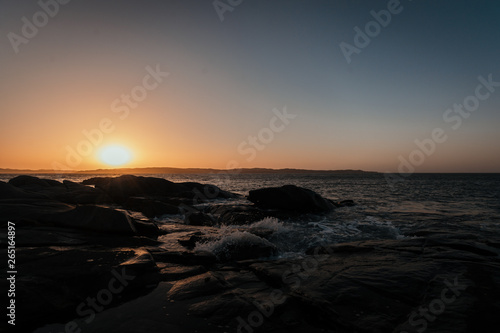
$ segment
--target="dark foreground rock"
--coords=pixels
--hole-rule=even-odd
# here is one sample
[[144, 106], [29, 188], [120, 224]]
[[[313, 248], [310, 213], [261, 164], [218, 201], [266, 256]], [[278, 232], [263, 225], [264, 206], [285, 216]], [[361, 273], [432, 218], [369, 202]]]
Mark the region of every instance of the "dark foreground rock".
[[[145, 238], [124, 236], [117, 238], [98, 233], [86, 234], [82, 232], [58, 233], [55, 229], [19, 230], [18, 261], [17, 300], [19, 319], [29, 315], [30, 320], [23, 323], [31, 329], [53, 322], [67, 323], [74, 319], [83, 332], [100, 332], [118, 329], [128, 332], [165, 331], [176, 332], [347, 332], [496, 332], [490, 328], [499, 326], [500, 301], [500, 236], [485, 233], [455, 230], [444, 233], [444, 226], [414, 231], [424, 237], [414, 237], [397, 240], [373, 240], [327, 245], [309, 249], [304, 257], [273, 260], [255, 260], [256, 248], [247, 247], [246, 251], [232, 246], [245, 242], [219, 243], [222, 256], [217, 251], [217, 242], [212, 249], [218, 254], [192, 250], [193, 245], [208, 236], [213, 228], [172, 225], [158, 243]], [[104, 305], [97, 303], [103, 309], [89, 323], [88, 298], [104, 297], [105, 289], [120, 287], [118, 275], [128, 284], [117, 293], [111, 293], [112, 301]], [[0, 287], [6, 288], [5, 279]]]
[[137, 233], [136, 229], [130, 217], [125, 213], [112, 209], [95, 206], [80, 206], [65, 212], [46, 215], [41, 218], [41, 221], [48, 224], [53, 224], [64, 227], [87, 230], [108, 232], [116, 234], [124, 234], [133, 235]]
[[237, 196], [213, 185], [190, 182], [182, 183], [174, 183], [165, 179], [152, 177], [146, 177], [130, 175], [124, 175], [116, 178], [106, 177], [96, 177], [83, 181], [82, 184], [87, 185], [95, 185], [95, 187], [101, 189], [117, 203], [125, 203], [130, 197], [140, 197], [153, 199], [171, 203], [172, 198], [177, 199], [182, 198], [191, 200], [191, 204], [218, 198], [232, 198]]
[[113, 201], [104, 192], [99, 189], [86, 186], [70, 181], [66, 180], [62, 183], [54, 180], [44, 179], [26, 175], [21, 175], [10, 180], [8, 184], [25, 191], [29, 193], [35, 193], [51, 199], [71, 204], [103, 204], [110, 203]]
[[259, 207], [269, 209], [277, 209], [302, 213], [318, 213], [331, 211], [335, 208], [334, 204], [313, 191], [293, 185], [285, 185], [281, 187], [273, 187], [254, 190], [249, 192], [248, 200], [252, 202]]

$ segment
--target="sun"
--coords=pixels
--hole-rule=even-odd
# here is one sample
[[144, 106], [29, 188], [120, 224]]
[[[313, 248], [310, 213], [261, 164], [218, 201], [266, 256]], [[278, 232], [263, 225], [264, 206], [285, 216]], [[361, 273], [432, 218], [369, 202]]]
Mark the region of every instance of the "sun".
[[132, 158], [132, 154], [130, 150], [126, 147], [119, 145], [108, 145], [101, 148], [98, 152], [98, 157], [101, 162], [108, 165], [115, 166], [121, 166], [126, 164], [130, 162]]

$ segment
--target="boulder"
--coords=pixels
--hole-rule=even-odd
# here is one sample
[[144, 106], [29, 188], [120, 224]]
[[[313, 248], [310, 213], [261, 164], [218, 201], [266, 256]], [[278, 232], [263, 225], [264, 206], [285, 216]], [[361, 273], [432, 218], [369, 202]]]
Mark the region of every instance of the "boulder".
[[80, 206], [71, 210], [60, 213], [51, 214], [43, 216], [41, 220], [46, 223], [51, 223], [61, 227], [88, 230], [102, 232], [108, 232], [118, 234], [122, 234], [133, 235], [137, 232], [131, 219], [127, 214], [113, 209], [94, 206]]
[[131, 210], [136, 211], [143, 213], [146, 217], [151, 218], [158, 217], [167, 214], [179, 214], [179, 208], [171, 204], [147, 198], [141, 197], [131, 197], [123, 204], [123, 208]]
[[64, 197], [58, 199], [64, 202], [79, 204], [99, 204], [112, 203], [111, 198], [105, 193], [101, 189], [83, 185], [72, 181], [64, 180], [63, 184], [66, 188], [67, 191]]
[[254, 190], [249, 192], [248, 200], [254, 203], [257, 207], [269, 209], [276, 209], [301, 213], [318, 213], [327, 212], [332, 210], [336, 207], [332, 203], [315, 192], [311, 190], [295, 186], [296, 185], [285, 185], [281, 187], [273, 187]]
[[258, 221], [264, 218], [270, 214], [261, 210], [256, 207], [249, 205], [216, 205], [209, 208], [209, 213], [217, 217], [217, 222], [222, 225], [243, 225]]
[[196, 191], [197, 194], [202, 197], [203, 200], [208, 200], [212, 199], [221, 198], [226, 199], [239, 197], [237, 195], [227, 191], [225, 191], [214, 185], [208, 184], [204, 184], [193, 182], [184, 182], [179, 184], [190, 189], [190, 191]]
[[[90, 297], [98, 300], [105, 291], [106, 303], [101, 309], [108, 309], [134, 299], [151, 291], [149, 287], [159, 280], [159, 273], [153, 258], [143, 249], [135, 249], [126, 248], [116, 249], [80, 247], [73, 248], [63, 247], [19, 247], [16, 251], [16, 255], [18, 270], [23, 273], [17, 275], [16, 284], [16, 329], [20, 332], [31, 332], [42, 327], [47, 324], [58, 323], [66, 323], [71, 320], [75, 319], [75, 309], [82, 306], [83, 302]], [[81, 330], [86, 331], [90, 327], [85, 324], [81, 325]], [[89, 319], [88, 311], [84, 318]], [[31, 320], [19, 320], [27, 317]], [[99, 306], [103, 304], [98, 302]]]
[[193, 213], [189, 213], [185, 215], [185, 223], [189, 225], [200, 226], [212, 226], [216, 224], [215, 219], [211, 216], [207, 214], [199, 212], [195, 212]]
[[61, 182], [49, 179], [41, 179], [37, 177], [26, 175], [20, 175], [9, 180], [9, 184], [21, 188], [29, 190], [35, 190], [43, 188], [56, 187], [64, 188], [64, 186]]
[[11, 184], [10, 181], [7, 183], [0, 181], [0, 200], [5, 199], [47, 199], [49, 198], [45, 195], [37, 193], [17, 187]]
[[92, 185], [103, 190], [117, 203], [125, 203], [130, 197], [140, 197], [147, 198], [171, 204], [192, 204], [200, 202], [205, 202], [214, 199], [224, 199], [238, 197], [234, 194], [223, 190], [214, 185], [206, 184], [202, 184], [194, 182], [174, 183], [165, 179], [152, 177], [146, 177], [130, 175], [124, 175], [116, 178], [108, 177], [95, 177], [83, 181], [82, 184], [87, 185]]
[[84, 181], [83, 184], [92, 184], [106, 192], [116, 203], [124, 203], [131, 197], [149, 197], [176, 196], [182, 193], [189, 192], [189, 188], [179, 184], [174, 183], [164, 179], [152, 177], [146, 177], [130, 175], [122, 175], [122, 176], [114, 178], [107, 177], [102, 179], [95, 178]]
[[33, 192], [55, 200], [71, 204], [97, 204], [110, 203], [112, 201], [102, 190], [76, 183], [71, 181], [65, 180], [62, 183], [54, 180], [37, 178], [32, 176], [22, 175], [11, 179], [9, 182], [10, 185], [28, 192]]

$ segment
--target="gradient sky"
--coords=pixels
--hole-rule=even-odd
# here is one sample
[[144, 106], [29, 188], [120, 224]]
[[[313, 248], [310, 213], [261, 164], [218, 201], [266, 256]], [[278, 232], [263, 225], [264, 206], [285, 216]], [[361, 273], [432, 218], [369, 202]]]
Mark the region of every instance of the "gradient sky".
[[[496, 1], [462, 1], [400, 0], [401, 9], [369, 44], [347, 62], [339, 46], [342, 41], [354, 45], [355, 26], [363, 29], [373, 18], [369, 12], [387, 9], [388, 1], [245, 0], [220, 20], [211, 0], [131, 1], [73, 0], [59, 8], [58, 13], [25, 44], [19, 45], [16, 53], [8, 36], [12, 33], [22, 36], [23, 16], [33, 23], [33, 15], [42, 9], [36, 1], [0, 0], [0, 168], [51, 169], [55, 162], [77, 170], [109, 167], [97, 159], [99, 149], [110, 144], [120, 144], [132, 150], [133, 160], [126, 167], [148, 167], [152, 166], [225, 168], [229, 166], [251, 167], [329, 169], [359, 169], [379, 171], [397, 171], [401, 157], [408, 160], [417, 147], [414, 141], [431, 138], [434, 128], [442, 128], [447, 136], [446, 142], [436, 144], [435, 151], [414, 167], [416, 172], [500, 172], [500, 86], [456, 129], [442, 118], [445, 111], [474, 93], [480, 76], [500, 82], [500, 3]], [[147, 65], [171, 74], [123, 119], [112, 108], [113, 101], [142, 83]], [[78, 162], [67, 163], [67, 148], [75, 149], [86, 139], [82, 131], [96, 129], [103, 119], [110, 119], [114, 128]], [[285, 108], [296, 117], [253, 155], [249, 137], [264, 133], [275, 115], [272, 110]]]

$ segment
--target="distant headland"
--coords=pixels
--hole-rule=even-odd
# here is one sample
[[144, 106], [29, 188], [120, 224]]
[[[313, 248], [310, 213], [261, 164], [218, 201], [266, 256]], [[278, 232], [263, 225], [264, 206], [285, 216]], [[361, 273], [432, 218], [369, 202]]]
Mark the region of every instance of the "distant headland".
[[348, 169], [342, 170], [316, 170], [300, 169], [286, 168], [282, 169], [260, 168], [223, 169], [203, 168], [184, 168], [162, 167], [148, 167], [144, 168], [121, 168], [105, 169], [83, 170], [63, 170], [41, 169], [36, 170], [24, 169], [16, 169], [0, 168], [0, 174], [203, 174], [220, 173], [243, 174], [293, 174], [310, 173], [341, 174], [379, 174], [379, 172]]

